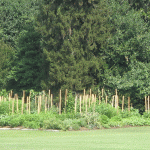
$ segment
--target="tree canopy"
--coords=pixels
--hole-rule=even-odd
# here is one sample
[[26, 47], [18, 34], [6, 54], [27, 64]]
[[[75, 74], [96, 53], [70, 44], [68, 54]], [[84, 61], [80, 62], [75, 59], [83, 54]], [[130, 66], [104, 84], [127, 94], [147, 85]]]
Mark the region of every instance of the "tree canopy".
[[95, 93], [100, 88], [104, 87], [110, 91], [114, 91], [115, 87], [119, 90], [120, 94], [130, 96], [134, 98], [133, 103], [140, 108], [142, 103], [142, 99], [145, 95], [149, 95], [149, 77], [150, 67], [149, 69], [150, 57], [150, 4], [150, 0], [77, 0], [64, 0], [60, 1], [56, 0], [1, 0], [0, 5], [0, 56], [1, 60], [0, 65], [0, 89], [5, 88], [8, 90], [12, 89], [16, 91], [33, 89], [37, 91], [50, 89], [54, 92], [56, 92], [60, 89], [64, 90], [66, 88], [72, 91], [81, 92], [84, 88], [87, 89], [91, 88]]

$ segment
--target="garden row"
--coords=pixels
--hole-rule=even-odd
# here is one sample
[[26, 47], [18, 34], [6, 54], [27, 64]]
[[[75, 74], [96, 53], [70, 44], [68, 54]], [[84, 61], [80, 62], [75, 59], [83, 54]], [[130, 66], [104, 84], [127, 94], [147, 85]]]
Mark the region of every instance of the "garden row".
[[[149, 108], [149, 97], [145, 98], [145, 113], [142, 115], [140, 114], [138, 109], [134, 109], [130, 103], [130, 96], [126, 102], [124, 96], [122, 98], [122, 104], [120, 109], [119, 104], [119, 99], [117, 93], [117, 89], [114, 96], [110, 100], [107, 95], [104, 95], [104, 90], [102, 89], [101, 95], [97, 96], [90, 91], [90, 95], [86, 94], [84, 89], [83, 95], [73, 95], [66, 90], [64, 97], [64, 100], [62, 100], [61, 91], [60, 89], [59, 97], [58, 101], [53, 99], [53, 95], [49, 93], [47, 96], [44, 91], [41, 93], [36, 93], [33, 91], [31, 91], [29, 96], [25, 96], [25, 91], [23, 91], [23, 96], [21, 101], [16, 94], [12, 98], [12, 91], [7, 95], [0, 96], [0, 126], [5, 126], [16, 127], [21, 126], [25, 128], [29, 128], [38, 129], [40, 128], [45, 129], [73, 130], [78, 130], [83, 127], [90, 129], [95, 129], [115, 127], [132, 126], [139, 126], [150, 125], [150, 116], [149, 111], [146, 110]], [[126, 107], [124, 110], [124, 105]]]
[[[5, 126], [16, 127], [21, 126], [25, 128], [29, 128], [38, 129], [40, 128], [45, 129], [49, 129], [70, 130], [78, 130], [82, 128], [83, 127], [90, 129], [97, 129], [114, 127], [133, 126], [139, 126], [150, 125], [150, 114], [147, 112], [144, 113], [144, 115], [140, 115], [137, 109], [133, 109], [132, 107], [130, 113], [127, 108], [123, 111], [119, 109], [116, 109], [109, 104], [103, 103], [100, 105], [96, 105], [95, 107], [95, 111], [93, 111], [94, 105], [87, 111], [89, 112], [80, 113], [70, 112], [66, 113], [64, 112], [60, 115], [59, 116], [58, 110], [54, 105], [50, 110], [45, 113], [45, 111], [43, 111], [38, 114], [37, 112], [33, 112], [29, 115], [26, 111], [24, 114], [19, 113], [11, 114], [10, 115], [5, 112], [3, 112], [5, 113], [0, 115], [0, 126]], [[5, 102], [1, 102], [0, 108], [1, 112], [7, 107]]]

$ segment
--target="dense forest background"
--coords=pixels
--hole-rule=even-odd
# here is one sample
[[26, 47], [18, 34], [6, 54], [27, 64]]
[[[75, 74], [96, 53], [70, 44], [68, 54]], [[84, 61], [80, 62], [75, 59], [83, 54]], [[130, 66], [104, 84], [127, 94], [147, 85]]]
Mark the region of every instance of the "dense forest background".
[[97, 93], [102, 88], [104, 88], [108, 95], [113, 95], [116, 88], [120, 95], [130, 96], [134, 107], [140, 109], [144, 109], [144, 96], [150, 94], [150, 0], [61, 0], [1, 0], [0, 3], [0, 89], [12, 90], [17, 93], [22, 92], [22, 90], [33, 90], [38, 91], [51, 89], [55, 96], [60, 89], [64, 90], [68, 89], [73, 92], [81, 93], [84, 89], [88, 90], [91, 88], [93, 92]]

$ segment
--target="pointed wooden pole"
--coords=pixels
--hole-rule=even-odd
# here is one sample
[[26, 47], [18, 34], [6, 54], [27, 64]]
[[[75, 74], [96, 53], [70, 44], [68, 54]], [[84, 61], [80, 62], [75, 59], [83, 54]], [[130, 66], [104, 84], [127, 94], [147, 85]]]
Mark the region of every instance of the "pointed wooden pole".
[[18, 106], [18, 94], [16, 94], [16, 98], [17, 104], [17, 113], [19, 109]]
[[67, 99], [68, 90], [66, 88], [65, 93], [65, 114], [66, 112]]
[[106, 96], [106, 103], [107, 105], [107, 100], [108, 96]]
[[75, 112], [76, 114], [77, 104], [77, 94], [75, 97]]
[[124, 95], [122, 98], [122, 113], [124, 109]]
[[23, 114], [24, 102], [24, 97], [22, 97], [22, 105], [21, 114]]
[[128, 110], [130, 113], [130, 97], [128, 97]]
[[145, 113], [147, 110], [147, 97], [145, 95]]
[[80, 94], [80, 96], [80, 115], [81, 113], [81, 104], [82, 98]]
[[36, 99], [37, 101], [37, 96], [35, 95], [35, 110], [37, 108], [36, 105], [37, 105], [36, 102], [37, 103]]
[[49, 89], [49, 95], [47, 104], [48, 106], [47, 105], [48, 108], [48, 112], [50, 107], [50, 102], [51, 94]]
[[27, 95], [27, 105], [26, 110], [27, 108], [27, 113], [29, 113], [28, 110], [29, 100]]
[[47, 111], [47, 97], [45, 97], [45, 114]]
[[53, 105], [53, 94], [51, 94], [51, 109]]

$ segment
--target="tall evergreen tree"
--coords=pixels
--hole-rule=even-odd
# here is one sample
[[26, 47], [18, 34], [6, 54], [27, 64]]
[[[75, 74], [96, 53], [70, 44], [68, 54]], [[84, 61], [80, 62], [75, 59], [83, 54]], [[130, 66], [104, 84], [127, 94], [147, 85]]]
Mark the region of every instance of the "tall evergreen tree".
[[16, 55], [15, 62], [16, 63], [13, 69], [13, 73], [14, 77], [12, 78], [12, 82], [15, 82], [15, 89], [16, 91], [32, 89], [39, 91], [40, 89], [41, 91], [42, 70], [43, 72], [42, 65], [42, 59], [43, 61], [42, 51], [40, 47], [40, 34], [36, 32], [32, 26], [28, 26], [28, 31], [26, 31], [20, 35], [18, 42], [17, 48], [18, 48]]
[[11, 68], [12, 64], [14, 57], [13, 59], [14, 52], [13, 48], [7, 45], [2, 41], [0, 41], [0, 90], [5, 89], [3, 88], [7, 88], [8, 82], [10, 78], [11, 74]]
[[40, 8], [40, 12], [37, 18], [37, 29], [42, 35], [42, 40], [45, 54], [49, 63], [49, 76], [46, 84], [44, 84], [54, 90], [63, 89], [68, 88], [75, 91], [80, 91], [86, 88], [93, 88], [101, 83], [103, 79], [103, 71], [106, 66], [105, 62], [105, 58], [103, 56], [103, 50], [104, 50], [107, 38], [110, 37], [110, 28], [107, 23], [109, 11], [106, 7], [106, 2], [97, 0], [89, 1], [91, 0], [72, 0], [74, 1], [66, 0], [59, 1], [57, 0], [43, 0], [43, 4]]

